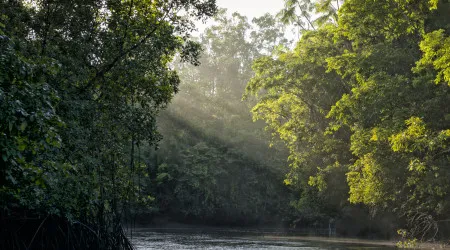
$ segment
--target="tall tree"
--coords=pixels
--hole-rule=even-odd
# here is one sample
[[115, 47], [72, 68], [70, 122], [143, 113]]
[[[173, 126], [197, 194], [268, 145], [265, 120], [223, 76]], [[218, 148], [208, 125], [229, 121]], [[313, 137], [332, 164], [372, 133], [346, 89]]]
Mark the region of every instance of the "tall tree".
[[[336, 55], [342, 50], [333, 41], [334, 26], [326, 26], [317, 31], [312, 31], [304, 34], [294, 51], [285, 53], [276, 58], [269, 56], [260, 58], [254, 62], [253, 68], [256, 74], [247, 85], [246, 96], [251, 95], [258, 96], [259, 102], [252, 108], [254, 119], [263, 119], [274, 136], [279, 136], [288, 146], [290, 153], [291, 170], [285, 182], [296, 187], [303, 195], [298, 208], [305, 211], [299, 216], [305, 221], [326, 220], [337, 215], [337, 209], [341, 206], [340, 202], [345, 200], [346, 192], [344, 173], [352, 157], [348, 153], [348, 131], [340, 131], [340, 135], [332, 136], [325, 134], [329, 121], [325, 116], [335, 102], [349, 89], [335, 72], [327, 72], [326, 58]], [[319, 187], [320, 193], [310, 188], [309, 184], [313, 184]], [[312, 206], [323, 206], [316, 209], [312, 209], [313, 213], [305, 212]], [[314, 201], [308, 201], [311, 197]]]
[[[256, 75], [247, 85], [247, 94], [262, 95], [253, 110], [255, 118], [265, 120], [269, 127], [286, 142], [290, 149], [290, 158], [292, 165], [291, 177], [305, 190], [306, 182], [321, 189], [337, 182], [337, 187], [343, 187], [342, 177], [346, 178], [349, 188], [349, 201], [354, 204], [363, 203], [374, 212], [388, 209], [395, 212], [398, 217], [406, 218], [407, 223], [398, 225], [409, 229], [409, 236], [421, 239], [435, 238], [439, 231], [439, 221], [447, 219], [449, 174], [448, 167], [448, 105], [449, 101], [448, 84], [448, 57], [446, 51], [448, 43], [449, 24], [448, 14], [449, 4], [445, 1], [399, 1], [395, 0], [375, 1], [347, 0], [339, 9], [337, 23], [321, 25], [318, 29], [304, 33], [295, 50], [277, 57], [267, 57], [257, 60], [254, 64]], [[343, 201], [345, 196], [333, 196]], [[312, 2], [300, 2], [307, 5]]]
[[[54, 237], [40, 237], [41, 243], [57, 249], [69, 242], [65, 240], [75, 236], [87, 241], [70, 241], [74, 248], [80, 248], [87, 244], [100, 248], [129, 247], [120, 224], [129, 203], [146, 201], [138, 196], [142, 189], [138, 184], [142, 163], [135, 160], [135, 155], [141, 143], [155, 144], [159, 138], [156, 128], [156, 115], [170, 100], [177, 89], [179, 81], [175, 71], [170, 69], [169, 64], [177, 52], [181, 53], [181, 59], [198, 64], [199, 45], [189, 39], [194, 20], [202, 19], [213, 15], [216, 9], [215, 1], [116, 1], [81, 1], [0, 1], [2, 21], [2, 64], [1, 75], [2, 113], [5, 117], [1, 124], [2, 142], [1, 180], [2, 184], [2, 220], [24, 210], [25, 216], [21, 217], [26, 223], [29, 216], [38, 215], [44, 218], [34, 231], [44, 230], [53, 223], [61, 223], [61, 231]], [[23, 244], [14, 240], [21, 237], [26, 241], [28, 236], [12, 226], [2, 231], [2, 247], [7, 248], [28, 248], [37, 242], [34, 237]]]
[[436, 41], [445, 39], [444, 30], [433, 31], [439, 22], [448, 24], [449, 20], [442, 22], [443, 16], [435, 15], [449, 8], [448, 3], [441, 1], [418, 2], [405, 3], [401, 1], [380, 1], [368, 3], [364, 1], [346, 1], [340, 14], [340, 25], [344, 37], [352, 42], [352, 47], [342, 55], [329, 59], [330, 67], [340, 73], [352, 86], [352, 92], [343, 96], [334, 106], [329, 115], [352, 130], [351, 145], [352, 152], [357, 158], [347, 175], [350, 191], [350, 201], [356, 203], [361, 202], [370, 206], [385, 207], [394, 207], [400, 215], [404, 215], [407, 219], [411, 237], [434, 238], [439, 230], [437, 220], [446, 219], [448, 211], [448, 200], [449, 170], [445, 167], [448, 162], [448, 129], [450, 125], [446, 117], [448, 113], [449, 91], [442, 74], [446, 62], [438, 59], [443, 64], [433, 63], [435, 72], [431, 73], [429, 65], [431, 60], [439, 58], [439, 51], [432, 58], [428, 57]]

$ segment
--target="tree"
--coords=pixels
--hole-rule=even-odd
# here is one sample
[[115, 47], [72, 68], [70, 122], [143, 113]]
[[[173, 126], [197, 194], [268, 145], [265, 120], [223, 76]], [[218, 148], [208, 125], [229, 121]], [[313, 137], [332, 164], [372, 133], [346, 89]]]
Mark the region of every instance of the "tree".
[[[50, 237], [40, 236], [41, 244], [55, 248], [67, 243], [66, 239], [72, 237], [86, 240], [69, 242], [76, 248], [88, 246], [94, 248], [131, 247], [122, 232], [121, 220], [131, 204], [148, 200], [147, 195], [141, 196], [143, 187], [139, 183], [144, 164], [135, 158], [142, 143], [155, 145], [160, 137], [156, 130], [156, 114], [167, 105], [176, 91], [180, 80], [176, 73], [169, 65], [176, 53], [180, 53], [182, 60], [198, 64], [199, 45], [190, 40], [190, 33], [193, 29], [193, 20], [206, 18], [213, 15], [216, 10], [215, 1], [93, 1], [0, 1], [2, 19], [2, 61], [1, 80], [2, 110], [2, 132], [2, 183], [5, 183], [2, 189], [2, 220], [8, 220], [23, 211], [25, 215], [20, 218], [27, 222], [29, 217], [34, 215], [43, 217], [33, 233], [56, 225], [63, 229]], [[30, 247], [38, 241], [13, 227], [2, 230], [2, 247], [7, 248]], [[12, 240], [22, 238], [25, 243]]]
[[[247, 85], [247, 94], [260, 95], [258, 104], [253, 108], [254, 119], [263, 119], [274, 134], [281, 137], [289, 147], [292, 172], [286, 182], [296, 184], [303, 192], [308, 190], [308, 184], [322, 189], [341, 190], [340, 195], [334, 194], [328, 197], [343, 202], [345, 198], [342, 177], [346, 178], [349, 188], [349, 201], [354, 204], [363, 203], [374, 212], [392, 210], [399, 217], [405, 218], [407, 223], [400, 226], [409, 228], [409, 236], [422, 239], [435, 238], [439, 229], [438, 220], [444, 220], [448, 210], [448, 199], [449, 171], [445, 166], [448, 161], [448, 81], [448, 17], [444, 14], [450, 6], [444, 1], [398, 1], [394, 0], [378, 1], [347, 0], [340, 8], [335, 24], [325, 24], [314, 30], [304, 33], [295, 50], [276, 57], [264, 57], [255, 61], [253, 67], [257, 75]], [[299, 204], [309, 204], [306, 191]], [[311, 6], [312, 2], [292, 2], [288, 4], [301, 4]]]
[[[255, 61], [253, 68], [256, 74], [247, 85], [246, 96], [251, 94], [259, 97], [259, 102], [251, 109], [255, 119], [263, 119], [274, 136], [279, 136], [288, 146], [290, 153], [291, 170], [285, 182], [290, 185], [296, 186], [300, 193], [307, 195], [318, 195], [326, 206], [338, 208], [346, 193], [344, 172], [352, 157], [348, 153], [348, 131], [340, 131], [340, 135], [332, 136], [326, 134], [329, 119], [326, 118], [326, 114], [347, 88], [336, 73], [327, 71], [326, 58], [338, 54], [341, 49], [333, 43], [334, 26], [328, 26], [316, 31], [311, 31], [304, 34], [294, 51], [283, 54], [278, 57], [263, 57]], [[319, 194], [310, 189], [309, 184], [313, 184], [323, 191]], [[325, 216], [337, 216], [335, 211], [334, 215], [329, 213]], [[320, 218], [328, 222], [328, 218]], [[327, 184], [333, 185], [327, 189]]]
[[338, 20], [338, 12], [341, 6], [344, 1], [340, 0], [285, 0], [285, 5], [283, 9], [277, 15], [283, 23], [287, 24], [291, 24], [297, 27], [299, 34], [311, 30], [315, 30], [319, 27], [325, 24], [329, 23], [336, 24]]
[[438, 9], [448, 9], [448, 3], [435, 1], [406, 3], [399, 1], [379, 1], [375, 2], [357, 1], [346, 1], [340, 12], [339, 25], [342, 29], [342, 36], [352, 42], [352, 47], [340, 56], [328, 59], [330, 66], [352, 85], [352, 91], [341, 98], [333, 107], [328, 116], [349, 127], [352, 132], [351, 141], [351, 151], [357, 158], [347, 175], [350, 192], [350, 201], [354, 203], [361, 202], [373, 207], [393, 208], [399, 216], [405, 216], [408, 222], [406, 226], [410, 228], [410, 237], [434, 238], [438, 231], [437, 221], [444, 218], [448, 210], [448, 195], [447, 190], [449, 173], [444, 166], [448, 160], [448, 140], [446, 134], [450, 124], [445, 118], [448, 111], [446, 104], [449, 100], [448, 86], [432, 84], [433, 79], [441, 80], [439, 70], [445, 69], [435, 64], [437, 72], [426, 73], [429, 66], [422, 67], [428, 51], [427, 45], [431, 37], [440, 32], [424, 33], [436, 24], [433, 10]]

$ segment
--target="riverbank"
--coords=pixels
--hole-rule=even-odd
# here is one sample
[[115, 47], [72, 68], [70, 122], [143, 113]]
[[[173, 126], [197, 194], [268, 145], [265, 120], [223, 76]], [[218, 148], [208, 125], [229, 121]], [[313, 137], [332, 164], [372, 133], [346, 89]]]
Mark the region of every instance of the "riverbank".
[[[278, 240], [301, 241], [321, 242], [332, 243], [353, 244], [364, 245], [390, 247], [396, 247], [397, 241], [372, 240], [359, 239], [349, 238], [318, 237], [310, 236], [287, 236], [267, 235], [262, 236], [257, 237], [266, 240]], [[450, 250], [450, 244], [445, 245], [441, 243], [418, 243], [416, 249], [435, 249]]]

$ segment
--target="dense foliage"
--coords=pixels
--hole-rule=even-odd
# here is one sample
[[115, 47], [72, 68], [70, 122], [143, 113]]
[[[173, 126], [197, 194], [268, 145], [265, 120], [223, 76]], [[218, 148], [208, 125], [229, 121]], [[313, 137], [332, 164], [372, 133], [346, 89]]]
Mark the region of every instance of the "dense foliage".
[[[316, 211], [326, 211], [327, 205], [339, 210], [339, 205], [345, 204], [348, 192], [350, 204], [363, 203], [374, 213], [378, 211], [393, 211], [396, 216], [405, 219], [405, 223], [398, 225], [409, 229], [407, 236], [425, 239], [445, 236], [446, 232], [440, 230], [440, 222], [448, 219], [450, 198], [449, 139], [450, 132], [449, 107], [450, 100], [448, 71], [450, 66], [449, 55], [450, 16], [448, 15], [450, 4], [445, 1], [411, 1], [389, 0], [378, 1], [346, 0], [340, 8], [336, 17], [325, 12], [323, 1], [314, 5], [321, 22], [319, 27], [304, 31], [302, 37], [294, 50], [276, 57], [263, 57], [255, 61], [253, 65], [256, 75], [247, 85], [247, 95], [259, 95], [259, 101], [252, 111], [255, 118], [265, 120], [269, 128], [285, 141], [290, 151], [291, 171], [286, 182], [296, 186], [304, 192], [313, 186], [317, 188], [313, 197], [319, 196], [325, 207]], [[312, 3], [309, 1], [286, 1], [285, 19], [295, 14], [294, 2], [301, 8]], [[298, 202], [303, 203], [309, 194], [305, 193]], [[304, 14], [304, 18], [312, 17]]]
[[[131, 247], [122, 233], [121, 221], [134, 203], [147, 203], [152, 199], [142, 192], [144, 188], [139, 182], [144, 164], [135, 160], [135, 153], [142, 143], [153, 145], [161, 138], [156, 130], [156, 115], [170, 100], [178, 88], [179, 78], [169, 64], [178, 52], [182, 60], [198, 64], [199, 45], [189, 39], [194, 21], [211, 16], [215, 13], [215, 1], [159, 1], [79, 0], [73, 1], [0, 1], [0, 62], [1, 66], [0, 77], [0, 142], [1, 148], [0, 173], [1, 219], [2, 229], [0, 248], [31, 248], [35, 242], [48, 248], [126, 248]], [[45, 232], [59, 226], [59, 231], [49, 234]]]

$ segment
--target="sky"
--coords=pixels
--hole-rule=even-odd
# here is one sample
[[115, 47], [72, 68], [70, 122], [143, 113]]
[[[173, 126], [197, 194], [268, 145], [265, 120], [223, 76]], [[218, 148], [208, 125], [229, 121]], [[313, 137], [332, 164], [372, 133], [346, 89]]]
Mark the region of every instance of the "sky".
[[272, 14], [275, 14], [281, 10], [284, 5], [284, 0], [217, 0], [217, 5], [222, 8], [227, 8], [229, 13], [238, 12], [243, 15], [248, 17], [250, 22], [254, 17], [261, 16], [268, 12]]
[[[247, 17], [250, 23], [254, 17], [259, 17], [267, 13], [275, 14], [279, 12], [283, 8], [284, 4], [284, 0], [217, 0], [216, 4], [221, 8], [226, 8], [229, 15], [234, 12], [238, 12], [243, 15]], [[210, 18], [206, 23], [196, 22], [196, 25], [198, 29], [198, 32], [193, 32], [196, 36], [199, 32], [203, 32], [205, 28], [211, 25], [212, 20]]]

